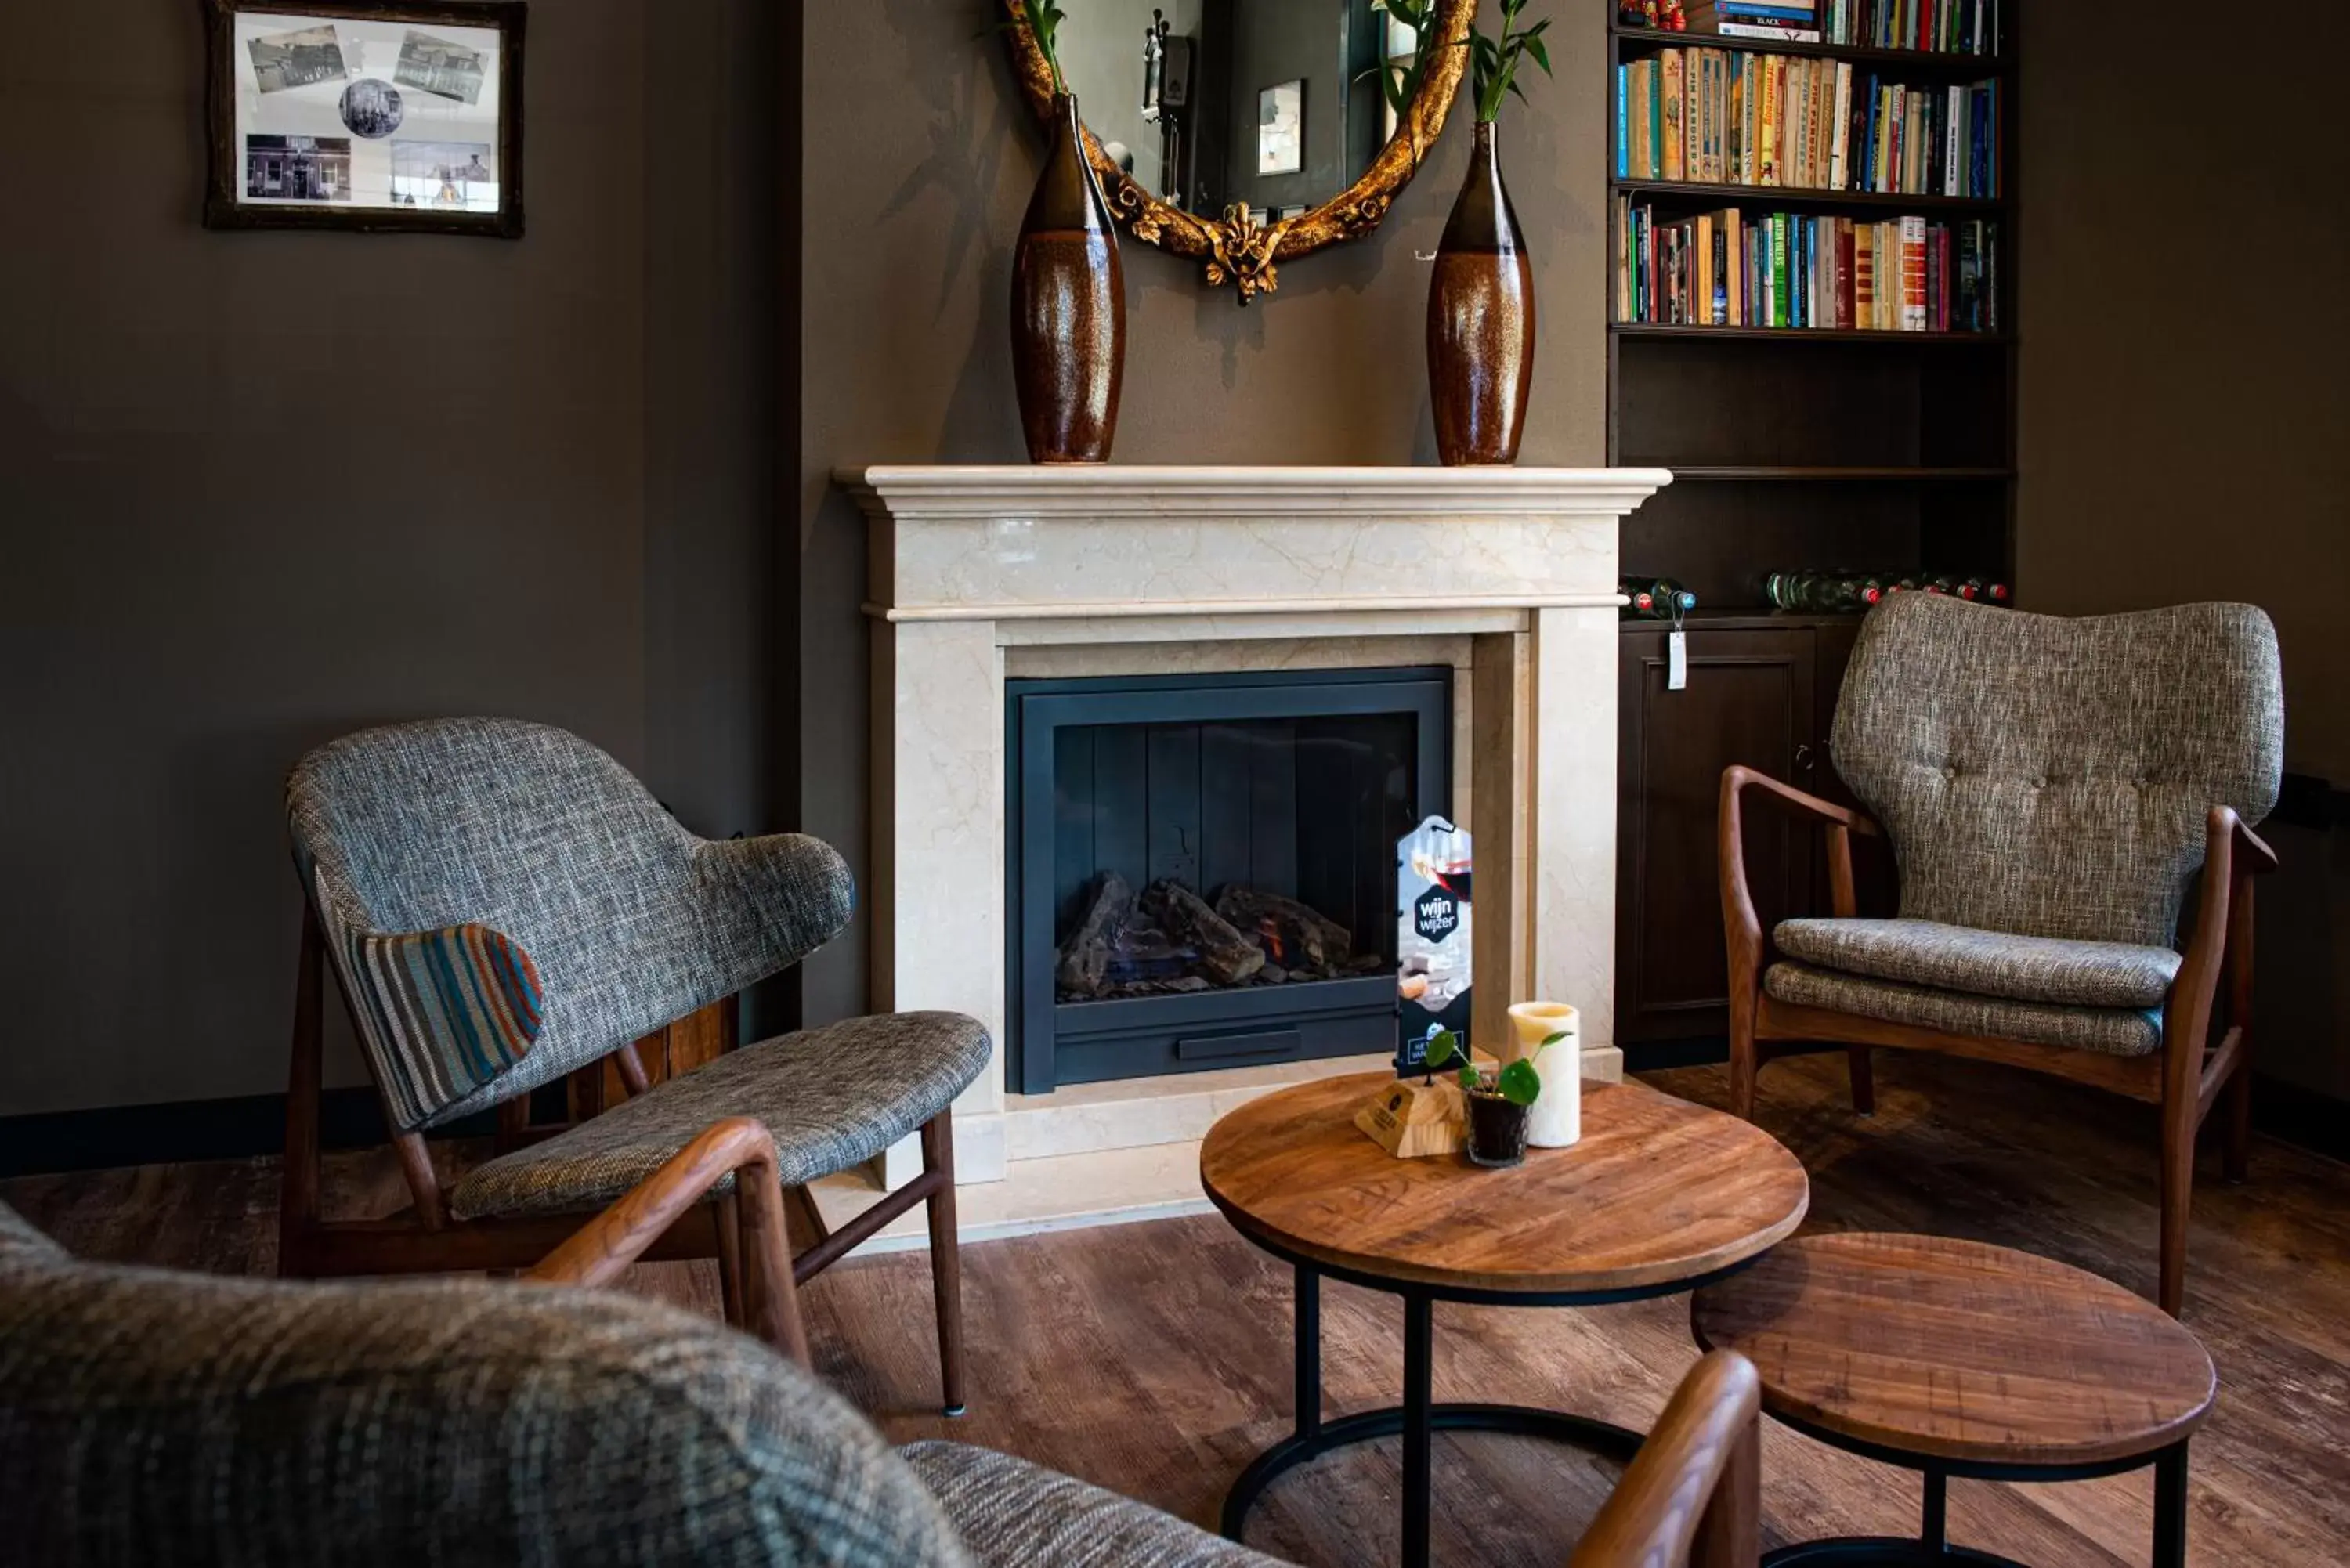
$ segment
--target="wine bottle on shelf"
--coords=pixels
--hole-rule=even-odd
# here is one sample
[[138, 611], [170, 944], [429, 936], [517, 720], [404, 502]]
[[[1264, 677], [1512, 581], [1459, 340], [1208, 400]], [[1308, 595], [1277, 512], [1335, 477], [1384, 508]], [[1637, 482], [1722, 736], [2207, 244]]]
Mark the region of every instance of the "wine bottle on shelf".
[[1664, 578], [1627, 578], [1619, 580], [1619, 591], [1629, 600], [1623, 612], [1627, 618], [1669, 620], [1679, 618], [1696, 607], [1698, 597], [1673, 579]]
[[1960, 586], [1961, 596], [1981, 603], [2004, 606], [2012, 597], [2012, 591], [2007, 584], [1987, 580], [1979, 576], [1970, 576]]
[[1883, 585], [1874, 576], [1840, 570], [1826, 573], [1804, 570], [1773, 572], [1766, 580], [1765, 594], [1775, 608], [1797, 612], [1835, 614], [1865, 612], [1883, 597]]

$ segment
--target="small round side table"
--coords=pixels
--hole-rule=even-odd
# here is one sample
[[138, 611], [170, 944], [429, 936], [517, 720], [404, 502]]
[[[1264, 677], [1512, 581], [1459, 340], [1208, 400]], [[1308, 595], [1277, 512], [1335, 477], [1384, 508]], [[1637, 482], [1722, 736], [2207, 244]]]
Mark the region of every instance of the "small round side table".
[[1835, 1448], [1924, 1474], [1924, 1519], [1918, 1538], [1847, 1538], [1788, 1545], [1764, 1557], [1766, 1568], [1829, 1563], [2019, 1565], [2010, 1559], [1947, 1542], [1947, 1482], [1951, 1477], [2029, 1482], [2087, 1480], [2151, 1465], [2157, 1469], [2154, 1555], [2156, 1568], [2182, 1568], [2186, 1557], [2188, 1443], [2212, 1407], [2218, 1386], [2212, 1362], [2197, 1337], [2151, 1303], [2094, 1274], [2024, 1252], [1969, 1241], [1924, 1236], [1847, 1233], [1808, 1236], [1786, 1243], [1742, 1276], [1699, 1291], [1692, 1303], [1693, 1333], [1701, 1348], [1737, 1350], [1757, 1366], [1765, 1410], [1780, 1422]]
[[[1480, 1171], [1457, 1156], [1398, 1160], [1352, 1126], [1354, 1114], [1395, 1079], [1377, 1072], [1299, 1085], [1254, 1100], [1220, 1119], [1201, 1147], [1205, 1192], [1246, 1239], [1295, 1266], [1295, 1430], [1249, 1464], [1225, 1497], [1222, 1531], [1237, 1541], [1251, 1506], [1273, 1480], [1290, 1469], [1339, 1446], [1401, 1434], [1403, 1562], [1410, 1568], [1428, 1563], [1433, 1431], [1504, 1431], [1563, 1440], [1627, 1462], [1642, 1435], [1592, 1417], [1514, 1406], [1431, 1402], [1433, 1304], [1440, 1301], [1534, 1307], [1596, 1305], [1679, 1293], [1732, 1272], [1796, 1230], [1808, 1206], [1808, 1178], [1792, 1153], [1748, 1122], [1634, 1085], [1585, 1085], [1582, 1140], [1565, 1149], [1531, 1149], [1523, 1167]], [[1325, 1420], [1322, 1406], [1318, 1282], [1326, 1276], [1403, 1298], [1402, 1406]]]

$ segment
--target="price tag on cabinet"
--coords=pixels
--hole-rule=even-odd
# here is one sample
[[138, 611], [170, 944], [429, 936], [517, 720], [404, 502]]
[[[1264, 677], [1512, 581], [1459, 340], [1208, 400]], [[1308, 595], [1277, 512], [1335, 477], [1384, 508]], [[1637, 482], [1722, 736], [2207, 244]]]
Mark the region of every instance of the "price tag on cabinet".
[[1668, 635], [1668, 690], [1677, 691], [1686, 689], [1688, 673], [1687, 667], [1686, 632], [1675, 630]]

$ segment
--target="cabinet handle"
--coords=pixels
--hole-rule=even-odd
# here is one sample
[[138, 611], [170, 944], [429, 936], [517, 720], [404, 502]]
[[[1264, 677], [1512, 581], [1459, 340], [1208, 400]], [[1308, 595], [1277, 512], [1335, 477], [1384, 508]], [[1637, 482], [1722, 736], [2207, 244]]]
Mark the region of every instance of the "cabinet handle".
[[1794, 748], [1794, 758], [1795, 766], [1798, 771], [1808, 773], [1813, 769], [1814, 761], [1814, 750], [1809, 743], [1800, 743]]

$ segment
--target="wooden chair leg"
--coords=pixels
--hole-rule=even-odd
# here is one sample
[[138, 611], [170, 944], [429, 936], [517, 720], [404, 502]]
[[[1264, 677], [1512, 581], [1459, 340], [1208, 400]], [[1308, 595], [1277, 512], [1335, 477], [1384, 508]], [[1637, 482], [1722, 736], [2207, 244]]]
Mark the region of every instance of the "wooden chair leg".
[[783, 1189], [773, 1166], [744, 1166], [737, 1173], [746, 1326], [806, 1369], [812, 1365], [793, 1277]]
[[742, 1248], [743, 1234], [741, 1207], [736, 1195], [731, 1191], [714, 1200], [717, 1258], [720, 1278], [723, 1313], [726, 1323], [738, 1328], [750, 1328], [746, 1310]]
[[1760, 1063], [1751, 1012], [1733, 1003], [1731, 1012], [1730, 1048], [1731, 1108], [1733, 1115], [1750, 1122], [1753, 1119]]
[[1868, 1047], [1853, 1047], [1847, 1053], [1851, 1095], [1855, 1112], [1861, 1116], [1874, 1116], [1876, 1108], [1873, 1075], [1873, 1053]]
[[2241, 1183], [2247, 1179], [2251, 1123], [2251, 1100], [2252, 1080], [2250, 1063], [2250, 1035], [2245, 1036], [2245, 1054], [2239, 1061], [2225, 1091], [2223, 1137], [2223, 1177], [2230, 1183]]
[[2163, 1106], [2158, 1305], [2175, 1318], [2181, 1315], [2198, 1125], [2195, 1104], [2190, 1096], [2184, 1105], [2168, 1102]]
[[958, 1417], [965, 1413], [963, 1345], [951, 1109], [940, 1113], [921, 1128], [921, 1143], [925, 1172], [939, 1179], [926, 1199], [940, 1349], [944, 1415]]

